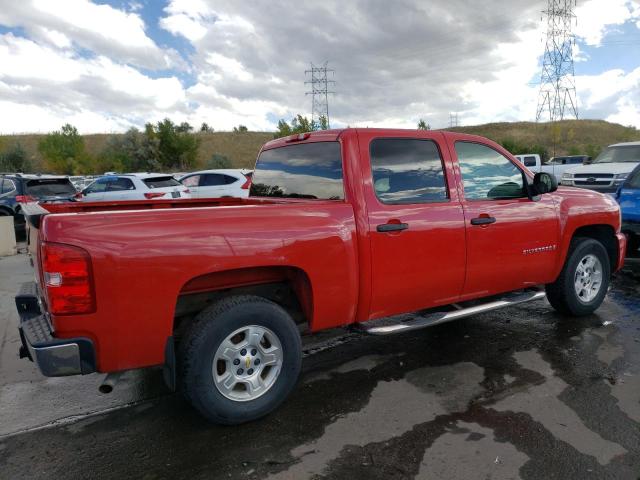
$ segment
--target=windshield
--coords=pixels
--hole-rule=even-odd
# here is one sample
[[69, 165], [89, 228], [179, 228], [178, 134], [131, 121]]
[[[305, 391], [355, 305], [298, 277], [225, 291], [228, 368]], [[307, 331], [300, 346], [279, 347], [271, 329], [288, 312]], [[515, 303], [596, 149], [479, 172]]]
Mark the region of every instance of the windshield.
[[66, 177], [62, 179], [41, 179], [28, 181], [26, 187], [26, 193], [31, 196], [37, 198], [56, 196], [63, 196], [68, 197], [72, 196], [76, 193], [76, 189]]
[[632, 145], [628, 146], [618, 146], [606, 148], [596, 159], [593, 163], [636, 163], [640, 162], [640, 145]]
[[150, 189], [159, 188], [164, 188], [178, 186], [182, 186], [180, 182], [177, 181], [174, 177], [170, 176], [165, 176], [163, 177], [156, 177], [144, 179], [143, 181]]

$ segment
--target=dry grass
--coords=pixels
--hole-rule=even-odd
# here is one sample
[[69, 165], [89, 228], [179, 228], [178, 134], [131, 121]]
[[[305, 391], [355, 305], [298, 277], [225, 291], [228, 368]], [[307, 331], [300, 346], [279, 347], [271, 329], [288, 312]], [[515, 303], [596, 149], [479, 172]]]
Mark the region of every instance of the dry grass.
[[[556, 124], [519, 122], [515, 123], [500, 123], [454, 128], [450, 130], [484, 136], [498, 142], [509, 140], [525, 145], [541, 145], [552, 155], [568, 154], [572, 151], [588, 154], [590, 150], [598, 150], [612, 143], [628, 141], [640, 141], [640, 131], [635, 128], [598, 120], [561, 121]], [[223, 132], [197, 133], [201, 141], [198, 157], [199, 168], [214, 154], [220, 154], [230, 158], [235, 168], [252, 168], [257, 154], [262, 144], [273, 138], [273, 132], [249, 132], [243, 133]], [[43, 161], [38, 151], [38, 144], [43, 134], [28, 134], [22, 135], [0, 136], [0, 149], [18, 141], [27, 152], [37, 170], [43, 171]], [[87, 149], [90, 155], [95, 156], [101, 151], [111, 134], [93, 134], [84, 136]]]
[[500, 143], [506, 140], [511, 140], [517, 143], [531, 146], [536, 145], [543, 146], [550, 155], [562, 155], [569, 154], [571, 150], [584, 154], [588, 154], [590, 149], [598, 151], [611, 144], [632, 141], [640, 141], [640, 131], [633, 127], [628, 127], [600, 120], [567, 120], [555, 124], [545, 123], [520, 122], [514, 123], [497, 123], [475, 126], [453, 128], [451, 130], [483, 136]]

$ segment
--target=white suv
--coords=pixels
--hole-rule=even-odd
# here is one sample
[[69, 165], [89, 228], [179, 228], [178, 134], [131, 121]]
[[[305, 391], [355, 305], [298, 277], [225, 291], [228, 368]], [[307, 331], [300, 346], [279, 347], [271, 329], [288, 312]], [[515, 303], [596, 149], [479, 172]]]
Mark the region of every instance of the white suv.
[[640, 142], [632, 142], [612, 145], [608, 147], [590, 164], [569, 169], [562, 176], [561, 181], [562, 185], [592, 189], [604, 193], [614, 193], [625, 181], [629, 175], [640, 162]]
[[180, 183], [189, 188], [193, 198], [216, 198], [227, 197], [248, 198], [252, 174], [252, 170], [222, 169], [216, 170], [207, 170], [191, 173], [180, 178]]
[[76, 198], [80, 201], [91, 202], [127, 200], [144, 200], [148, 199], [169, 200], [180, 198], [191, 198], [190, 191], [170, 175], [155, 173], [134, 173], [128, 174], [107, 175], [100, 177], [81, 191]]

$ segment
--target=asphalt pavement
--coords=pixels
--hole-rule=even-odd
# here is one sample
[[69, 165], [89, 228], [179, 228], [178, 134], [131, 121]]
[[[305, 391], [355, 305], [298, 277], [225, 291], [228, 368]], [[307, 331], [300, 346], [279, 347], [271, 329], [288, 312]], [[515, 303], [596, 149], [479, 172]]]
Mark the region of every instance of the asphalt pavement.
[[303, 373], [296, 391], [279, 410], [262, 420], [237, 427], [208, 425], [179, 395], [167, 392], [158, 369], [126, 373], [112, 394], [104, 395], [97, 391], [102, 375], [44, 379], [30, 362], [17, 359], [18, 341], [13, 296], [19, 284], [33, 276], [25, 254], [0, 259], [0, 479], [80, 478], [301, 479], [627, 479], [640, 479], [640, 263], [632, 261], [616, 279], [604, 304], [596, 314], [582, 319], [564, 318], [542, 300], [415, 332], [389, 337], [370, 337], [337, 329], [306, 340]]

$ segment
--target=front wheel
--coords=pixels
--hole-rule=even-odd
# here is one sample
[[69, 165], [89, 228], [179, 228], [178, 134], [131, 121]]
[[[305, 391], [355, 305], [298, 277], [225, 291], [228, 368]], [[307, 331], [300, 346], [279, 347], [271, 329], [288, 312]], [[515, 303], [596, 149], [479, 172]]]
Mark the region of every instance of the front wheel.
[[546, 285], [547, 298], [553, 307], [561, 313], [576, 316], [584, 316], [592, 313], [599, 308], [603, 301], [608, 289], [610, 277], [610, 263], [608, 253], [602, 244], [594, 239], [584, 238], [578, 238], [573, 240], [564, 266], [558, 278], [554, 283]]
[[261, 297], [249, 296], [237, 296], [224, 299], [200, 313], [181, 343], [179, 356], [182, 390], [188, 400], [200, 413], [212, 422], [229, 425], [242, 423], [259, 418], [271, 412], [283, 402], [295, 385], [301, 368], [301, 340], [296, 324], [288, 313], [278, 305]]

